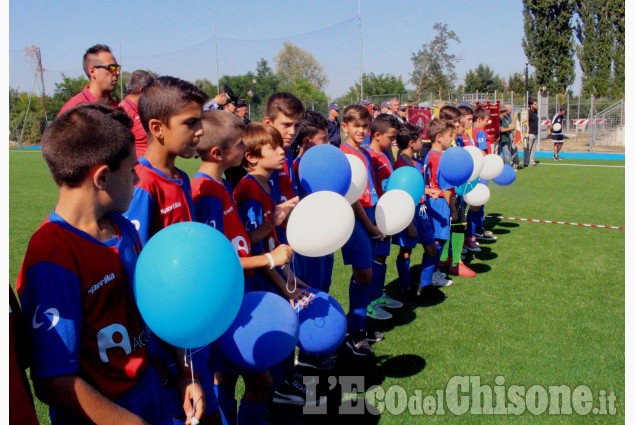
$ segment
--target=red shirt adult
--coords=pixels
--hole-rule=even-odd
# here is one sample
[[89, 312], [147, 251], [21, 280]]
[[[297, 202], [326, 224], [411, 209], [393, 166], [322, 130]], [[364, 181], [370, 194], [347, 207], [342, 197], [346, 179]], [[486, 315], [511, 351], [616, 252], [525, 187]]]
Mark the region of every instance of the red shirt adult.
[[126, 97], [118, 106], [124, 110], [133, 121], [132, 131], [135, 138], [136, 154], [138, 158], [144, 155], [147, 148], [147, 135], [141, 123], [137, 104], [130, 99], [130, 95]]
[[[89, 89], [89, 86], [86, 86], [81, 92], [69, 99], [65, 105], [61, 108], [59, 112], [60, 114], [73, 107], [85, 102], [97, 102], [99, 99], [92, 94]], [[110, 97], [108, 103], [108, 104], [114, 108], [116, 108], [118, 105], [114, 98]]]

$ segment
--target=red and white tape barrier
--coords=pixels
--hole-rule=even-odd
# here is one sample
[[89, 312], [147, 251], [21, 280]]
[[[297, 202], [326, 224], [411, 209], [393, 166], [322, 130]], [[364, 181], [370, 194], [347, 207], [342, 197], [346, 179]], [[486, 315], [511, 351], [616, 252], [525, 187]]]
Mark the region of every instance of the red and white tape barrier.
[[609, 226], [591, 224], [587, 224], [566, 222], [557, 221], [541, 220], [521, 218], [512, 217], [508, 217], [493, 215], [487, 215], [486, 218], [490, 218], [521, 221], [543, 223], [560, 224], [587, 227], [614, 229], [625, 230], [625, 227]]

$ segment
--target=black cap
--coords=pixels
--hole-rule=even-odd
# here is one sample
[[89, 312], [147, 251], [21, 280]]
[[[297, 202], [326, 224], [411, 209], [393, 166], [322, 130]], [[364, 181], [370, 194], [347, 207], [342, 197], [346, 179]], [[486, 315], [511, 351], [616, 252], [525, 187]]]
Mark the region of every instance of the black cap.
[[235, 107], [237, 108], [246, 107], [247, 105], [245, 100], [244, 99], [240, 99], [235, 102], [234, 103]]
[[238, 98], [227, 84], [225, 84], [221, 90], [221, 93], [225, 93], [227, 95], [230, 102], [234, 102], [238, 100]]

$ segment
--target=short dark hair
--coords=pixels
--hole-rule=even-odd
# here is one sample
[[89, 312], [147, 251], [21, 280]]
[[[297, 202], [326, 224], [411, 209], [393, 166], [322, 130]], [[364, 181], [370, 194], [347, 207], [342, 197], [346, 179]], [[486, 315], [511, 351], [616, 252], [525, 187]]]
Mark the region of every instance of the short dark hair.
[[387, 133], [390, 128], [399, 129], [400, 125], [399, 121], [394, 115], [390, 114], [383, 113], [378, 115], [372, 122], [370, 130], [371, 136], [371, 141], [377, 131], [382, 134]]
[[489, 112], [487, 109], [480, 107], [478, 107], [474, 112], [473, 117], [475, 123], [478, 119], [483, 119], [491, 114]]
[[422, 128], [410, 123], [406, 123], [401, 125], [397, 132], [397, 144], [400, 150], [408, 148], [410, 141], [416, 141], [420, 136], [422, 132]]
[[463, 116], [469, 115], [473, 115], [474, 113], [473, 109], [471, 107], [463, 105], [459, 106], [458, 105], [458, 110], [460, 111]]
[[317, 112], [313, 111], [307, 111], [305, 115], [298, 123], [298, 128], [296, 138], [298, 144], [301, 145], [304, 138], [307, 137], [312, 138], [318, 131], [323, 130], [328, 130], [328, 123], [327, 119]]
[[81, 104], [64, 112], [56, 117], [43, 134], [41, 142], [42, 154], [48, 165], [53, 178], [58, 186], [66, 185], [70, 187], [78, 187], [86, 178], [92, 168], [101, 164], [105, 164], [113, 171], [119, 169], [120, 164], [134, 149], [135, 139], [131, 131], [132, 121], [122, 109], [112, 107], [96, 102]]
[[138, 104], [138, 110], [143, 127], [149, 137], [149, 128], [148, 126], [150, 119], [157, 119], [167, 126], [171, 117], [175, 115], [191, 102], [203, 105], [208, 98], [206, 94], [191, 83], [174, 77], [167, 76], [163, 76], [156, 79], [143, 89]]
[[279, 92], [271, 95], [266, 102], [265, 111], [265, 116], [269, 118], [271, 121], [275, 121], [279, 114], [281, 113], [288, 117], [299, 120], [305, 115], [305, 108], [302, 102], [296, 96], [291, 93], [285, 92]]
[[126, 92], [129, 94], [137, 94], [138, 91], [151, 83], [157, 77], [156, 74], [143, 70], [135, 70], [130, 76], [126, 84]]
[[98, 54], [102, 52], [112, 53], [110, 47], [104, 44], [97, 44], [89, 48], [88, 48], [83, 57], [83, 69], [86, 75], [90, 78], [89, 71], [88, 73], [88, 68], [93, 65]]
[[446, 122], [453, 123], [458, 123], [462, 114], [460, 110], [453, 106], [447, 105], [440, 108], [439, 115], [439, 119], [440, 119]]
[[453, 131], [454, 128], [453, 125], [438, 118], [436, 118], [431, 120], [428, 124], [427, 128], [427, 132], [428, 136], [432, 143], [436, 142], [437, 136], [446, 132], [447, 131]]
[[250, 154], [260, 158], [262, 157], [262, 150], [263, 146], [268, 145], [275, 147], [279, 146], [283, 147], [283, 139], [279, 131], [272, 125], [254, 122], [246, 126], [243, 136], [243, 139], [247, 147], [241, 163], [245, 169], [251, 169], [251, 164], [246, 160], [246, 155]]
[[536, 99], [529, 99], [528, 104], [528, 106], [531, 106], [534, 102], [538, 102], [537, 101]]
[[204, 134], [199, 138], [199, 142], [196, 147], [196, 151], [199, 157], [204, 161], [209, 161], [209, 153], [212, 147], [218, 147], [222, 150], [227, 149], [231, 143], [235, 142], [241, 138], [244, 132], [246, 126], [243, 120], [237, 116], [229, 112], [222, 110], [211, 110], [203, 112], [202, 123]]
[[358, 105], [349, 105], [344, 109], [343, 116], [343, 122], [345, 123], [354, 122], [364, 124], [369, 123], [371, 119], [370, 114], [366, 106]]

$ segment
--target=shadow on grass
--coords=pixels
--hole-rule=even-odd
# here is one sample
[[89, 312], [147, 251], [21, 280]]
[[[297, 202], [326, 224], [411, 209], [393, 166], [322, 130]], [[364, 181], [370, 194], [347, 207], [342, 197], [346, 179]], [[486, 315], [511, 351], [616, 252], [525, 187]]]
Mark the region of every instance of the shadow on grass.
[[[473, 259], [476, 259], [482, 261], [487, 261], [492, 260], [498, 257], [498, 254], [495, 252], [489, 247], [485, 245], [481, 244], [480, 247], [481, 247], [481, 251], [479, 252], [471, 253]], [[487, 271], [491, 268], [488, 266]]]

